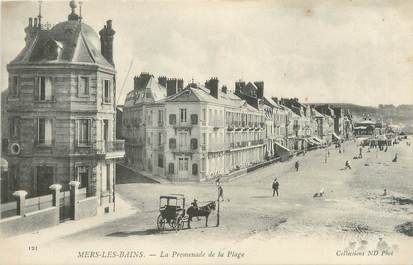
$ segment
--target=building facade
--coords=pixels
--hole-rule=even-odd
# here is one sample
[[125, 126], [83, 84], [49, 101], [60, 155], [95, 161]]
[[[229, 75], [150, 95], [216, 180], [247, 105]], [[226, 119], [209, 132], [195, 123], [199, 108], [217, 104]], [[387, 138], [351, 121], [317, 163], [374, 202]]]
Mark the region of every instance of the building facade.
[[262, 162], [266, 152], [264, 143], [265, 135], [265, 122], [264, 114], [227, 90], [225, 86], [219, 89], [219, 82], [217, 78], [210, 79], [203, 85], [192, 83], [183, 88], [183, 79], [156, 78], [150, 74], [144, 73], [135, 78], [137, 85], [127, 96], [124, 107], [123, 120], [126, 143], [126, 157], [130, 167], [177, 182], [184, 181], [201, 181], [244, 168], [252, 164]]
[[8, 152], [9, 174], [7, 183], [9, 195], [16, 190], [26, 190], [29, 197], [39, 196], [49, 194], [49, 185], [60, 182], [64, 190], [68, 190], [68, 183], [73, 180], [80, 182], [80, 188], [86, 188], [87, 196], [98, 196], [101, 206], [108, 207], [113, 206], [115, 177], [115, 160], [124, 157], [124, 142], [116, 139], [116, 95], [115, 68], [113, 60], [113, 40], [115, 32], [112, 27], [112, 22], [108, 20], [99, 35], [76, 14], [76, 5], [73, 0], [70, 4], [72, 10], [66, 21], [57, 24], [49, 29], [42, 24], [40, 15], [35, 19], [30, 18], [26, 30], [25, 47], [7, 66], [9, 77], [9, 85], [8, 110], [10, 129]]

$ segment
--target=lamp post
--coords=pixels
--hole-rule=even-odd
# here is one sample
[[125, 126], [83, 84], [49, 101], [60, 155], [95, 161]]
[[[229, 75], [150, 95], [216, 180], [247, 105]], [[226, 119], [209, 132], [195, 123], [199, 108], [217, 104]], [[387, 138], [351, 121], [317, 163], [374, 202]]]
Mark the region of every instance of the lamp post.
[[220, 223], [220, 207], [219, 192], [219, 187], [218, 185], [217, 193], [218, 197], [217, 198], [217, 219], [216, 226], [219, 227]]

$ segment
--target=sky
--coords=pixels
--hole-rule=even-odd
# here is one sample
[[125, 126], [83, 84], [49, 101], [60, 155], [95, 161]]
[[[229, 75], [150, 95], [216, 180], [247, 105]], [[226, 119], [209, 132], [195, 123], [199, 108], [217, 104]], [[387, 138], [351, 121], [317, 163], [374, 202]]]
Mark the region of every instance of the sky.
[[[413, 1], [347, 1], [343, 0], [315, 1], [308, 0], [272, 1], [98, 1], [83, 1], [82, 10], [83, 21], [99, 32], [107, 19], [112, 19], [116, 33], [114, 43], [114, 59], [117, 71], [118, 104], [123, 104], [126, 94], [133, 89], [133, 77], [141, 72], [149, 72], [157, 76], [184, 78], [185, 83], [194, 80], [201, 83], [213, 76], [219, 77], [220, 85], [227, 85], [232, 91], [236, 80], [265, 82], [264, 94], [268, 96], [287, 97], [296, 97], [305, 102], [351, 103], [365, 105], [392, 104], [413, 104]], [[20, 2], [1, 1], [1, 79], [2, 91], [8, 87], [6, 66], [24, 46], [24, 29], [28, 23], [28, 17], [38, 16], [38, 1]], [[69, 1], [42, 1], [43, 22], [55, 24], [66, 20], [70, 12]]]

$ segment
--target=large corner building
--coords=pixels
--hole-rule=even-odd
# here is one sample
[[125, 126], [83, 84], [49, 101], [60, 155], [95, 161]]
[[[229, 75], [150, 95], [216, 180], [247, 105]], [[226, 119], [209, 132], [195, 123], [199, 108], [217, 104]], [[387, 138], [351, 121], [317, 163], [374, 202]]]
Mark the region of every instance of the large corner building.
[[68, 189], [68, 183], [73, 180], [80, 181], [80, 188], [86, 188], [88, 196], [97, 196], [100, 200], [100, 205], [104, 206], [113, 204], [113, 190], [115, 175], [115, 160], [124, 156], [124, 143], [116, 139], [116, 104], [115, 100], [116, 90], [115, 76], [116, 72], [113, 59], [113, 42], [115, 33], [110, 19], [98, 33], [82, 21], [82, 17], [76, 14], [76, 4], [71, 0], [70, 5], [72, 10], [66, 21], [57, 24], [49, 29], [42, 24], [40, 15], [36, 18], [29, 18], [25, 31], [26, 35], [24, 48], [7, 66], [9, 81], [8, 113], [10, 121], [10, 130], [8, 151], [9, 175], [7, 182], [9, 193], [19, 189], [27, 191], [29, 197], [40, 196], [49, 193], [49, 185], [56, 183], [62, 184], [64, 189]]

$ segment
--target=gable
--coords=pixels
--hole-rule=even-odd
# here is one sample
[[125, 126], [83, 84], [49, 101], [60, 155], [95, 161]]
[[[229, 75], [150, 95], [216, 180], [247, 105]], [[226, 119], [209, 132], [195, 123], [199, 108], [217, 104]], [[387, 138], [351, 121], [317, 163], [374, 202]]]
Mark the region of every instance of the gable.
[[168, 101], [177, 102], [200, 102], [200, 100], [191, 89], [186, 89], [184, 90], [178, 94], [170, 98]]

